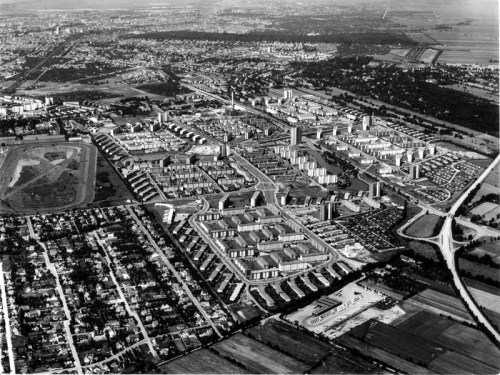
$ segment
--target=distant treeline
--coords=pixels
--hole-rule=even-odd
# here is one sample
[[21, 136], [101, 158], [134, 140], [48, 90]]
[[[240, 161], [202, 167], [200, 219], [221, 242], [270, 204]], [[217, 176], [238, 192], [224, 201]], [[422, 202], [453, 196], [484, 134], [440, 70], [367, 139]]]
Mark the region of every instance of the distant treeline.
[[128, 38], [137, 39], [146, 39], [169, 40], [175, 39], [196, 40], [222, 41], [239, 42], [277, 42], [294, 43], [298, 42], [309, 43], [349, 43], [382, 44], [395, 44], [414, 45], [417, 43], [403, 34], [386, 32], [376, 33], [348, 33], [325, 35], [301, 35], [275, 31], [258, 32], [246, 34], [207, 32], [191, 31], [187, 30], [185, 31], [175, 31], [153, 32], [135, 35], [129, 35]]

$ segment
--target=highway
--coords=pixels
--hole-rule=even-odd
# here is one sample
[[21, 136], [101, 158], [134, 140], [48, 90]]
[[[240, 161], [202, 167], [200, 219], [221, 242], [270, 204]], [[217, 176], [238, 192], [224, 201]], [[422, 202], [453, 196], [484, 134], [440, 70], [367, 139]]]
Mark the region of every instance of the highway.
[[494, 328], [472, 297], [466, 287], [459, 274], [455, 260], [455, 253], [457, 249], [455, 249], [452, 231], [452, 221], [458, 208], [462, 205], [469, 193], [484, 180], [493, 169], [500, 162], [500, 155], [498, 155], [485, 171], [475, 181], [457, 200], [450, 210], [446, 218], [440, 233], [438, 243], [447, 265], [453, 275], [455, 285], [459, 292], [461, 297], [465, 302], [474, 316], [476, 317], [479, 322], [483, 324], [486, 328], [493, 336], [498, 343], [500, 343], [500, 334]]

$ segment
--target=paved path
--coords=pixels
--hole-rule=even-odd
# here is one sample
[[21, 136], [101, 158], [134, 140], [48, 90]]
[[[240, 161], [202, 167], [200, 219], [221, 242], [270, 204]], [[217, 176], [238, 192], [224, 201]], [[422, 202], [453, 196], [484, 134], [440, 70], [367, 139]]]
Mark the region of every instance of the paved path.
[[13, 347], [12, 344], [12, 338], [9, 313], [7, 303], [7, 295], [5, 285], [4, 273], [3, 268], [3, 264], [4, 263], [0, 262], [0, 285], [2, 297], [2, 305], [4, 318], [5, 328], [5, 336], [7, 344], [7, 353], [9, 360], [10, 371], [11, 375], [16, 373], [15, 368]]

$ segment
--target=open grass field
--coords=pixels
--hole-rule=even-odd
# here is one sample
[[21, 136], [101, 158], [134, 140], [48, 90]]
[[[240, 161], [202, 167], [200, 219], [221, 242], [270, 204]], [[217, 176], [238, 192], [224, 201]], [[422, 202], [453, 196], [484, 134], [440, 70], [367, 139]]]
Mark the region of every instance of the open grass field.
[[250, 373], [242, 367], [230, 362], [226, 359], [206, 349], [201, 349], [175, 360], [159, 366], [161, 373], [176, 374], [186, 374], [190, 373], [199, 374], [245, 374]]
[[229, 310], [235, 314], [237, 318], [240, 322], [244, 322], [257, 317], [261, 315], [261, 313], [259, 309], [252, 305], [247, 306], [245, 305], [235, 303], [229, 306], [228, 307]]
[[317, 362], [331, 350], [331, 346], [321, 341], [286, 324], [276, 320], [269, 320], [264, 325], [260, 325], [253, 327], [245, 332], [252, 335], [253, 338], [263, 343], [278, 347], [284, 352], [290, 354], [301, 361], [311, 365]]
[[498, 163], [497, 166], [494, 168], [493, 169], [486, 178], [483, 183], [486, 183], [491, 185], [495, 187], [498, 187], [500, 179], [500, 166]]
[[455, 317], [459, 319], [472, 322], [471, 318], [460, 299], [439, 292], [431, 289], [426, 289], [426, 290], [407, 300], [405, 302], [422, 308], [433, 313], [439, 314], [443, 314], [447, 316]]
[[436, 230], [436, 226], [438, 225], [439, 220], [439, 216], [435, 215], [424, 215], [418, 219], [413, 223], [406, 229], [406, 234], [409, 236], [419, 238], [428, 238], [433, 236]]
[[291, 374], [302, 373], [310, 367], [306, 364], [270, 348], [263, 345], [257, 341], [251, 339], [241, 334], [236, 334], [230, 338], [215, 344], [211, 347], [222, 356], [226, 356], [233, 359], [237, 362], [242, 364], [246, 369], [252, 373], [268, 373]]
[[132, 201], [136, 200], [123, 181], [107, 160], [99, 153], [97, 157], [96, 172], [95, 198], [94, 203], [98, 202], [102, 205], [103, 203], [116, 204], [122, 204]]
[[60, 210], [82, 205], [91, 201], [94, 197], [96, 158], [97, 151], [94, 146], [85, 144], [57, 142], [52, 144], [40, 145], [39, 144], [14, 146], [10, 148], [5, 161], [0, 168], [0, 199], [7, 202], [6, 206], [23, 213], [44, 212], [55, 210]]

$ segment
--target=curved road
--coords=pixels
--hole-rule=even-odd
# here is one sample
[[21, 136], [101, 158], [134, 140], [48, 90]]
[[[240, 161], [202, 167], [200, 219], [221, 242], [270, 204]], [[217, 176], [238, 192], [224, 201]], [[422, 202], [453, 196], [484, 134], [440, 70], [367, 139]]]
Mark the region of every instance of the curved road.
[[500, 343], [500, 335], [494, 328], [472, 297], [466, 287], [459, 274], [455, 260], [455, 253], [457, 249], [454, 246], [452, 231], [452, 221], [458, 208], [461, 206], [469, 193], [484, 180], [493, 169], [500, 162], [500, 155], [498, 155], [485, 171], [481, 175], [461, 196], [455, 203], [450, 210], [447, 216], [439, 236], [439, 241], [438, 243], [447, 265], [453, 275], [453, 279], [456, 287], [459, 291], [460, 295], [479, 322], [483, 324], [486, 328], [493, 336], [498, 343]]

